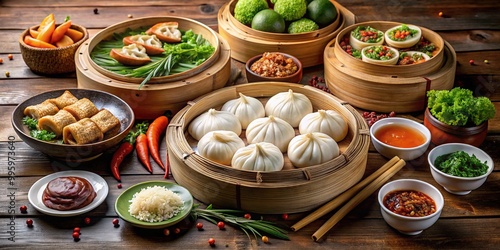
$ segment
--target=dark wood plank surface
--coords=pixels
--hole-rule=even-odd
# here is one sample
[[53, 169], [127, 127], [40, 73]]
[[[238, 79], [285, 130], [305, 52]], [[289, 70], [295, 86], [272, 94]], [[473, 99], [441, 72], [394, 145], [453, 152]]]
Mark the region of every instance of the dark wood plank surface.
[[[490, 122], [488, 137], [481, 147], [494, 158], [495, 169], [483, 186], [466, 196], [451, 195], [439, 187], [445, 198], [445, 208], [438, 222], [418, 236], [403, 236], [383, 222], [375, 193], [359, 205], [328, 233], [327, 238], [315, 243], [310, 237], [333, 213], [328, 214], [297, 232], [289, 232], [290, 241], [272, 239], [270, 244], [248, 239], [243, 232], [230, 227], [223, 231], [204, 220], [205, 231], [198, 231], [188, 219], [178, 225], [182, 230], [182, 234], [166, 237], [161, 230], [147, 230], [136, 228], [122, 221], [120, 227], [114, 228], [111, 221], [117, 217], [114, 208], [114, 201], [124, 189], [136, 183], [148, 180], [164, 180], [159, 166], [154, 165], [154, 175], [146, 172], [135, 156], [127, 158], [122, 169], [123, 179], [123, 190], [118, 188], [107, 167], [113, 150], [90, 162], [78, 165], [70, 165], [53, 160], [29, 147], [17, 137], [11, 125], [11, 114], [16, 105], [32, 95], [51, 89], [76, 87], [76, 74], [71, 74], [49, 78], [32, 73], [21, 58], [18, 42], [19, 36], [23, 29], [38, 24], [48, 13], [53, 13], [58, 17], [70, 16], [75, 22], [88, 28], [91, 36], [111, 25], [132, 18], [166, 15], [184, 16], [198, 20], [217, 30], [217, 12], [227, 2], [222, 0], [204, 1], [197, 0], [187, 1], [98, 1], [94, 0], [58, 1], [32, 1], [2, 0], [0, 4], [0, 57], [5, 61], [0, 66], [0, 178], [0, 248], [12, 249], [97, 248], [161, 248], [209, 249], [208, 238], [213, 237], [217, 240], [216, 249], [311, 249], [358, 248], [381, 249], [393, 248], [424, 249], [497, 249], [500, 242], [498, 227], [500, 216], [500, 111]], [[452, 45], [457, 54], [457, 65], [455, 85], [470, 87], [495, 102], [496, 110], [500, 109], [500, 21], [498, 1], [489, 0], [404, 1], [387, 0], [383, 1], [337, 0], [355, 15], [357, 22], [380, 20], [404, 22], [424, 26], [437, 32]], [[27, 193], [32, 184], [45, 175], [68, 169], [79, 169], [91, 171], [103, 176], [110, 186], [110, 191], [105, 203], [85, 215], [67, 218], [50, 217], [37, 212], [28, 202]], [[393, 179], [415, 178], [437, 185], [431, 177], [425, 156], [408, 163]], [[371, 173], [388, 161], [370, 146], [365, 176]], [[278, 215], [262, 215], [264, 219], [290, 226], [308, 213], [290, 214], [288, 220], [284, 220]], [[322, 65], [306, 69], [302, 83], [306, 84], [313, 75], [323, 76]], [[80, 242], [74, 242], [71, 235], [74, 226], [82, 226], [82, 236]], [[8, 155], [15, 153], [15, 169], [9, 171]], [[422, 120], [422, 113], [400, 114]], [[28, 214], [21, 214], [18, 209], [22, 205], [28, 205]], [[29, 229], [24, 222], [29, 218], [33, 219], [35, 226]], [[232, 68], [242, 70], [243, 64], [233, 60]], [[243, 73], [233, 84], [245, 83], [246, 79]], [[91, 218], [91, 225], [84, 225], [82, 221], [86, 217]], [[163, 141], [160, 152], [164, 154], [166, 146]], [[7, 54], [13, 54], [14, 60], [7, 60]], [[439, 17], [438, 12], [443, 12], [445, 17]], [[475, 61], [475, 65], [468, 64], [471, 59]], [[5, 71], [11, 74], [6, 78]]]

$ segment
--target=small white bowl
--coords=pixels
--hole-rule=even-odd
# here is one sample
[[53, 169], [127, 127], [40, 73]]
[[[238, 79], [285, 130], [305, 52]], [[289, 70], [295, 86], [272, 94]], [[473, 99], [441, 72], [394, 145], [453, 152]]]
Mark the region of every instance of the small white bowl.
[[[444, 206], [444, 198], [437, 188], [426, 182], [414, 179], [400, 179], [388, 183], [381, 187], [378, 193], [378, 200], [382, 215], [387, 224], [399, 231], [400, 233], [408, 235], [415, 235], [419, 234], [424, 230], [432, 226], [439, 218]], [[412, 217], [400, 215], [393, 212], [383, 205], [384, 198], [389, 192], [398, 190], [412, 190], [419, 191], [427, 195], [434, 200], [436, 207], [436, 211], [429, 215], [421, 217]]]
[[353, 34], [354, 30], [350, 32], [350, 37], [349, 42], [352, 47], [353, 48], [357, 50], [361, 50], [365, 47], [375, 45], [382, 45], [384, 42], [384, 32], [377, 30], [378, 36], [382, 37], [380, 38], [382, 39], [378, 42], [371, 42], [373, 43], [368, 42], [364, 42], [359, 40], [353, 36]]
[[[399, 51], [396, 49], [388, 46], [380, 45], [374, 45], [376, 46], [372, 46], [364, 47], [361, 52], [362, 57], [362, 61], [369, 63], [380, 65], [394, 65], [398, 62], [399, 58]], [[383, 47], [387, 48], [392, 51], [393, 55], [394, 56], [387, 60], [376, 59], [373, 59], [365, 55], [365, 52], [371, 49], [377, 47]]]
[[[423, 155], [426, 151], [430, 143], [431, 139], [431, 135], [429, 130], [422, 124], [412, 120], [406, 118], [392, 117], [381, 119], [374, 123], [370, 128], [370, 134], [372, 142], [376, 150], [382, 155], [388, 158], [393, 158], [391, 157], [397, 156], [406, 161], [412, 160], [417, 158]], [[387, 144], [379, 140], [375, 135], [378, 129], [382, 127], [391, 124], [397, 124], [410, 127], [417, 130], [422, 133], [425, 138], [425, 142], [419, 146], [408, 148], [398, 147]]]
[[402, 25], [401, 25], [393, 27], [387, 30], [384, 35], [386, 44], [395, 48], [409, 48], [413, 46], [419, 42], [422, 35], [422, 31], [421, 30], [418, 26], [412, 25], [405, 25], [409, 28], [417, 31], [417, 33], [403, 41], [399, 41], [393, 40], [390, 38], [389, 34], [395, 30], [402, 27]]
[[[494, 168], [494, 164], [492, 158], [482, 150], [472, 145], [461, 143], [446, 143], [448, 144], [443, 144], [436, 147], [431, 150], [428, 155], [428, 161], [431, 173], [435, 181], [450, 193], [458, 195], [465, 195], [478, 188], [485, 182], [487, 178]], [[474, 154], [481, 162], [487, 162], [488, 170], [486, 174], [476, 177], [459, 177], [444, 173], [435, 167], [434, 163], [437, 157], [446, 154], [452, 153], [458, 151], [464, 151], [470, 155]]]
[[[419, 62], [413, 63], [411, 64], [415, 64], [422, 63], [431, 59], [430, 56], [425, 53], [418, 51], [407, 51], [403, 52], [400, 52], [400, 61], [399, 59], [398, 64], [400, 64], [402, 58], [401, 57], [405, 55], [405, 54], [411, 57], [415, 56], [413, 55], [418, 55], [422, 57], [424, 60], [423, 62]], [[411, 65], [409, 64], [402, 64], [405, 65]]]

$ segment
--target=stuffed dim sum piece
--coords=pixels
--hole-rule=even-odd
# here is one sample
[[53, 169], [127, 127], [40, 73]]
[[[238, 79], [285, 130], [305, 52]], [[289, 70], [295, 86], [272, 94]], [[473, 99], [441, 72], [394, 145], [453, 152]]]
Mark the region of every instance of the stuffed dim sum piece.
[[73, 115], [67, 111], [63, 109], [60, 109], [55, 115], [51, 115], [45, 116], [39, 119], [38, 122], [38, 129], [47, 131], [52, 132], [57, 136], [55, 137], [61, 137], [63, 132], [63, 128], [66, 126], [71, 124], [77, 122]]
[[78, 121], [84, 118], [89, 118], [98, 113], [99, 111], [97, 107], [90, 100], [86, 98], [83, 98], [68, 106], [64, 107], [64, 111], [65, 110], [71, 113], [76, 119]]
[[47, 100], [39, 104], [29, 106], [25, 108], [23, 112], [25, 116], [29, 116], [34, 119], [39, 119], [45, 116], [50, 115], [55, 115], [59, 110], [59, 109], [56, 105], [51, 102]]
[[146, 50], [147, 55], [157, 55], [163, 53], [164, 51], [162, 42], [155, 36], [157, 35], [151, 35], [137, 34], [139, 35], [128, 36], [123, 38], [123, 42], [125, 45], [129, 45], [134, 43], [142, 45]]
[[100, 129], [104, 136], [104, 139], [110, 138], [116, 135], [120, 132], [121, 124], [119, 119], [115, 116], [108, 110], [106, 109], [102, 109], [95, 115], [90, 118], [91, 120], [95, 122]]
[[96, 123], [89, 118], [84, 118], [77, 122], [64, 127], [63, 132], [63, 143], [73, 145], [78, 144], [87, 144], [97, 142], [103, 140], [103, 134], [99, 128]]
[[66, 90], [63, 94], [56, 98], [49, 99], [49, 101], [56, 105], [59, 109], [63, 109], [65, 107], [75, 103], [78, 101], [78, 98], [73, 95], [70, 91]]

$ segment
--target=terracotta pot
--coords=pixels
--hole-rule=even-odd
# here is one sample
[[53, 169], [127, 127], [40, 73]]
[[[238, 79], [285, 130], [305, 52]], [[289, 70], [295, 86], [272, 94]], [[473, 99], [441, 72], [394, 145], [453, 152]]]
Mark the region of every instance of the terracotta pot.
[[464, 143], [478, 147], [480, 146], [485, 139], [487, 135], [488, 129], [488, 121], [485, 122], [477, 126], [470, 127], [470, 126], [465, 127], [461, 126], [453, 126], [442, 123], [431, 114], [428, 108], [425, 110], [424, 121], [424, 125], [430, 130], [431, 134], [431, 141], [436, 145], [448, 143]]

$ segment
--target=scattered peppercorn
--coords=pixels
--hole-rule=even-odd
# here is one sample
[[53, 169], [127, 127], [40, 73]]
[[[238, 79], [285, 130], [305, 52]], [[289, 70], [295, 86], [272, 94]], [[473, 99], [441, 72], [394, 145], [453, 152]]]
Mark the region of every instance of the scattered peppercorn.
[[444, 13], [443, 15], [443, 12], [440, 12], [438, 13], [439, 17], [443, 17]]
[[33, 228], [33, 220], [31, 219], [27, 219], [26, 222], [27, 226], [31, 228], [32, 226]]
[[217, 223], [217, 227], [221, 230], [225, 229], [225, 223], [222, 221], [221, 221]]
[[0, 64], [3, 64], [3, 60], [4, 59], [0, 58]]
[[170, 230], [167, 228], [166, 227], [163, 231], [163, 233], [165, 236], [169, 236], [170, 234]]
[[8, 56], [9, 60], [13, 60], [13, 55], [12, 54], [8, 54]]
[[5, 74], [6, 77], [10, 77], [10, 72], [8, 71], [6, 71]]
[[93, 12], [95, 13], [93, 14], [97, 14], [95, 15], [99, 14], [99, 12], [98, 8], [94, 8]]
[[200, 222], [199, 221], [196, 225], [196, 227], [199, 231], [203, 230], [203, 224]]
[[112, 222], [114, 226], [115, 227], [119, 227], [120, 226], [119, 222], [120, 221], [116, 218], [112, 220]]
[[88, 217], [87, 216], [84, 220], [84, 223], [88, 225], [89, 224], [91, 223], [91, 219]]
[[282, 213], [282, 218], [283, 220], [287, 220], [289, 216], [287, 215], [289, 214], [284, 213], [283, 215]]
[[247, 213], [244, 215], [244, 218], [250, 220], [251, 218], [251, 214]]
[[377, 113], [373, 111], [371, 112], [366, 111], [362, 113], [363, 118], [365, 118], [365, 120], [370, 127], [377, 121], [384, 118], [391, 117], [395, 117], [396, 115], [397, 114], [393, 111], [387, 114], [377, 114]]
[[27, 213], [27, 206], [26, 205], [22, 205], [21, 207], [20, 205], [20, 212], [24, 214], [25, 213]]
[[118, 189], [121, 189], [122, 188], [122, 184], [120, 183], [117, 184]]
[[174, 231], [175, 234], [179, 234], [181, 231], [181, 229], [179, 228], [175, 228]]
[[210, 246], [215, 246], [215, 239], [213, 238], [209, 238], [208, 242]]
[[72, 236], [74, 240], [75, 241], [79, 241], [80, 239], [80, 233], [78, 232], [74, 232], [73, 231]]
[[133, 15], [132, 14], [128, 14], [127, 18], [128, 17], [129, 18], [133, 18]]
[[262, 236], [262, 242], [265, 243], [269, 243], [269, 238], [266, 236]]
[[75, 233], [75, 232], [79, 234], [80, 234], [81, 229], [79, 227], [75, 227], [73, 230], [73, 233]]
[[484, 61], [485, 64], [489, 64], [489, 62], [486, 58]]
[[470, 61], [469, 59], [469, 64], [472, 65], [474, 65], [474, 60], [472, 58]]

